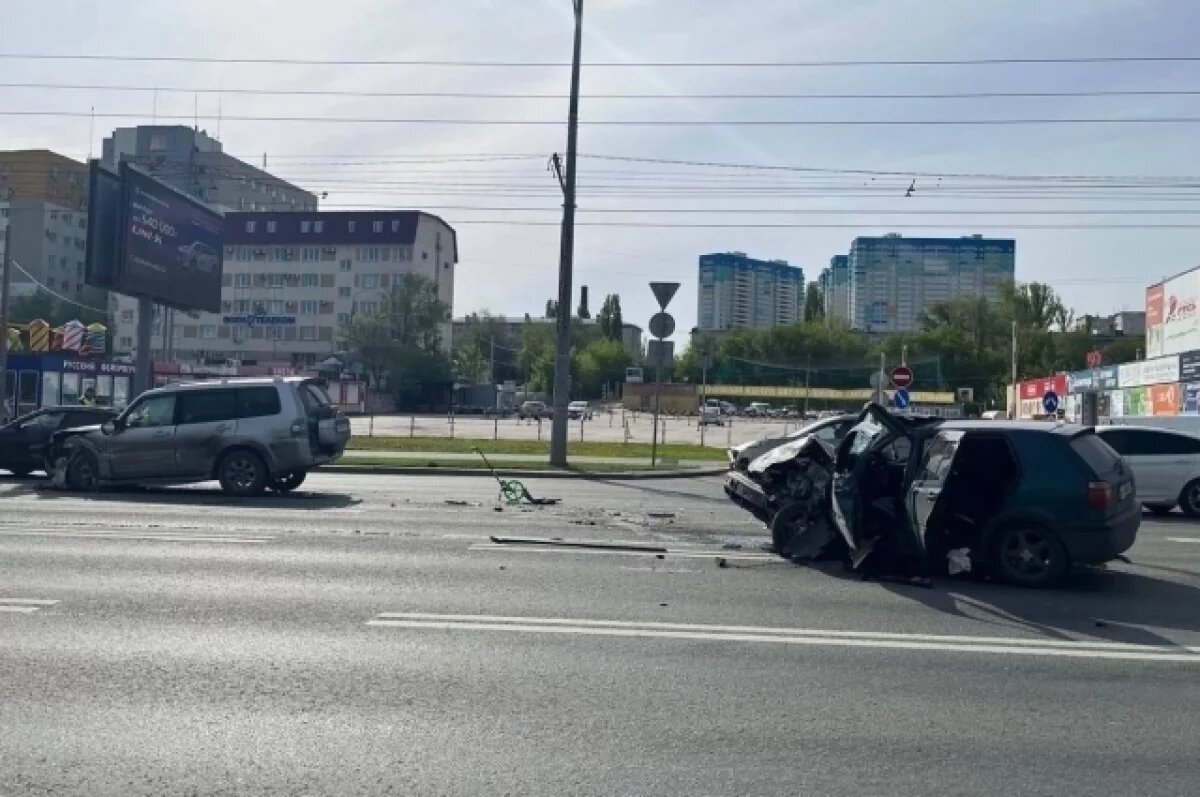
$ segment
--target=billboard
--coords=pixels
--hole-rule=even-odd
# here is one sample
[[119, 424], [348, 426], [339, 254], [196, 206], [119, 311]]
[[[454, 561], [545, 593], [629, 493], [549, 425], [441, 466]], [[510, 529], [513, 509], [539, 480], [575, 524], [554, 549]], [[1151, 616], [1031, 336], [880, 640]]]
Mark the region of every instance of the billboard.
[[86, 281], [90, 284], [184, 310], [220, 312], [223, 218], [202, 203], [123, 162], [118, 176], [106, 171], [94, 160], [91, 165]]
[[1155, 344], [1162, 354], [1173, 354], [1200, 349], [1200, 269], [1194, 269], [1169, 279], [1156, 288], [1161, 288], [1161, 307], [1157, 312], [1161, 317], [1161, 332], [1151, 333], [1149, 307], [1147, 318], [1147, 349]]
[[1138, 361], [1118, 366], [1118, 383], [1121, 388], [1137, 387], [1141, 386], [1176, 382], [1180, 381], [1180, 357], [1172, 355], [1151, 360]]
[[219, 312], [221, 308], [221, 283], [223, 218], [200, 202], [135, 169], [125, 162], [121, 164], [121, 175], [124, 191], [124, 214], [121, 285], [118, 290], [131, 295], [144, 296], [166, 305], [187, 309]]
[[1164, 354], [1163, 345], [1164, 293], [1165, 283], [1160, 283], [1147, 288], [1145, 300], [1146, 352], [1146, 357], [1156, 357]]

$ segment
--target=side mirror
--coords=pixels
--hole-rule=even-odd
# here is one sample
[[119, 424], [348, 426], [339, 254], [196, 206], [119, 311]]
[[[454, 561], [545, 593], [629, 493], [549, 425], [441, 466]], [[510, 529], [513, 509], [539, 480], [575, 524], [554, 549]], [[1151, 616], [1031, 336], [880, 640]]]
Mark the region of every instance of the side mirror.
[[101, 430], [104, 435], [112, 435], [116, 433], [118, 426], [116, 421], [109, 421], [101, 424]]

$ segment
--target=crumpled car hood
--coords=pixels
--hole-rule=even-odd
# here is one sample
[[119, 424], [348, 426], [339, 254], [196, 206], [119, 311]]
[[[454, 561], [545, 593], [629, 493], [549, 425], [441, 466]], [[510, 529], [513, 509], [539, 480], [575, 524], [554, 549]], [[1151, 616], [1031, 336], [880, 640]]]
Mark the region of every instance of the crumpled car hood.
[[827, 457], [832, 459], [833, 449], [812, 434], [803, 436], [774, 448], [753, 460], [746, 469], [749, 474], [761, 474], [778, 464], [790, 461], [802, 456], [811, 456], [821, 452]]

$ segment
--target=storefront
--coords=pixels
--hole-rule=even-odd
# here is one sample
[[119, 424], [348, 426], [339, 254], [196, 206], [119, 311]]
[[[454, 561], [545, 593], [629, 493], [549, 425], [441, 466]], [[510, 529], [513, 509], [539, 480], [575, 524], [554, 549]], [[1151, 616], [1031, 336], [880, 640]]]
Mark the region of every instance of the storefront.
[[7, 361], [8, 367], [6, 383], [14, 417], [48, 406], [79, 404], [82, 395], [91, 387], [95, 390], [97, 404], [104, 406], [123, 407], [129, 402], [134, 368], [133, 364], [95, 360], [84, 360], [55, 355], [9, 354]]
[[1185, 405], [1185, 392], [1180, 383], [1182, 373], [1180, 356], [1170, 355], [1164, 357], [1124, 364], [1118, 367], [1118, 387], [1110, 406], [1110, 417], [1169, 417], [1179, 415]]
[[1019, 382], [1018, 389], [1017, 418], [1022, 419], [1042, 419], [1048, 417], [1044, 405], [1044, 399], [1048, 393], [1054, 393], [1058, 398], [1061, 406], [1063, 401], [1068, 394], [1068, 377], [1065, 373], [1042, 378]]

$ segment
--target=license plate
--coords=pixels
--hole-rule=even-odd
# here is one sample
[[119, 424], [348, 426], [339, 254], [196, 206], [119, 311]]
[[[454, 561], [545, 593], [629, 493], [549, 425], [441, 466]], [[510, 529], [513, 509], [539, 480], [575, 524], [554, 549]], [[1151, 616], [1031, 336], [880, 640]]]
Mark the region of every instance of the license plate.
[[1125, 500], [1132, 494], [1133, 490], [1132, 483], [1126, 482], [1119, 487], [1118, 492], [1119, 500]]

